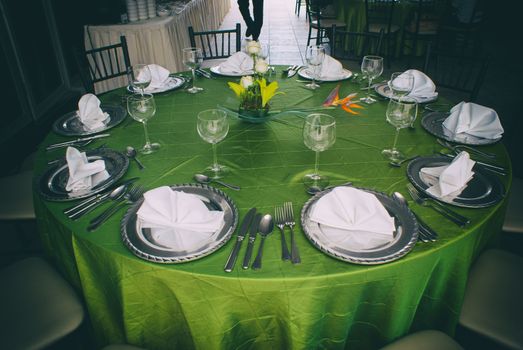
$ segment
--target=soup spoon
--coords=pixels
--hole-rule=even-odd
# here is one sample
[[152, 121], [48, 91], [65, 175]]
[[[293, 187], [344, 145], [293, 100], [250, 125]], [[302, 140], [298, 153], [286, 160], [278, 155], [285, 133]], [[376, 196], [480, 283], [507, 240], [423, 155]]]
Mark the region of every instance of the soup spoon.
[[215, 179], [210, 178], [210, 177], [203, 174], [196, 174], [195, 173], [194, 178], [197, 182], [205, 184], [212, 182], [216, 182], [217, 183], [233, 190], [239, 191], [241, 188], [238, 186], [226, 183], [223, 182]]
[[274, 222], [272, 216], [269, 214], [265, 214], [262, 218], [259, 224], [258, 230], [260, 234], [261, 238], [261, 242], [258, 251], [257, 255], [252, 265], [252, 269], [260, 269], [262, 265], [262, 256], [264, 243], [265, 239], [273, 230], [274, 226]]

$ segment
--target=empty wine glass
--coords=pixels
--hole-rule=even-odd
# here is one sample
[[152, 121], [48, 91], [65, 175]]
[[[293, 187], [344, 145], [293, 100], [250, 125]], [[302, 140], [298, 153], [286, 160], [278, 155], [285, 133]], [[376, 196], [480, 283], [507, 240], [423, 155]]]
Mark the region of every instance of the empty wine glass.
[[306, 174], [303, 180], [306, 187], [315, 191], [321, 191], [328, 185], [329, 181], [327, 176], [319, 174], [319, 156], [320, 152], [327, 150], [333, 145], [336, 139], [336, 125], [335, 118], [329, 115], [317, 113], [311, 114], [306, 117], [303, 130], [304, 144], [310, 149], [316, 152], [315, 157], [315, 166], [313, 174]]
[[205, 170], [205, 174], [215, 179], [221, 178], [229, 170], [226, 166], [218, 164], [216, 150], [216, 144], [225, 138], [229, 130], [229, 126], [226, 112], [218, 109], [208, 109], [210, 110], [205, 110], [199, 113], [197, 117], [197, 131], [201, 138], [205, 141], [212, 144], [213, 156], [213, 164]]
[[418, 105], [414, 99], [406, 97], [402, 101], [390, 99], [386, 112], [386, 118], [388, 122], [396, 128], [395, 136], [392, 148], [383, 150], [382, 154], [387, 157], [392, 161], [398, 161], [405, 158], [405, 155], [396, 149], [396, 145], [398, 138], [400, 129], [405, 128], [411, 125], [417, 116]]
[[200, 48], [191, 47], [189, 48], [183, 48], [183, 63], [191, 70], [192, 74], [192, 87], [186, 90], [190, 93], [197, 93], [203, 90], [203, 88], [197, 87], [194, 85], [195, 79], [195, 70], [201, 66], [203, 59], [203, 54]]
[[391, 98], [395, 98], [401, 100], [403, 97], [408, 95], [412, 90], [414, 86], [414, 77], [411, 73], [405, 72], [396, 72], [392, 74], [390, 80], [388, 83], [392, 95]]
[[152, 78], [151, 72], [148, 65], [144, 64], [136, 64], [129, 68], [128, 75], [128, 79], [133, 91], [135, 92], [139, 92], [143, 95], [146, 88], [150, 85]]
[[321, 87], [315, 81], [321, 71], [321, 67], [324, 60], [325, 54], [325, 47], [318, 45], [316, 46], [308, 46], [306, 52], [306, 60], [308, 64], [312, 79], [311, 83], [304, 86], [308, 88], [313, 90]]
[[382, 74], [383, 70], [383, 57], [377, 56], [364, 56], [361, 66], [362, 74], [368, 79], [368, 83], [367, 96], [359, 100], [368, 104], [376, 103], [376, 100], [370, 96], [370, 92], [372, 80], [378, 77]]
[[149, 154], [155, 151], [160, 148], [160, 143], [151, 143], [148, 135], [147, 124], [148, 120], [154, 116], [156, 112], [156, 106], [154, 98], [151, 94], [143, 93], [145, 94], [133, 94], [127, 98], [127, 107], [128, 111], [132, 118], [137, 121], [142, 123], [144, 127], [145, 139], [145, 144], [140, 151], [141, 153], [145, 154]]

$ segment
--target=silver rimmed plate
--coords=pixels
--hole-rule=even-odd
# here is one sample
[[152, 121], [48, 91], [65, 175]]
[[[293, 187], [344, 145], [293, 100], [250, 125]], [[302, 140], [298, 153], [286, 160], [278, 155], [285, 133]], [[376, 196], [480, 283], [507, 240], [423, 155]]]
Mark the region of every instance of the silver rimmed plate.
[[239, 77], [243, 76], [252, 75], [253, 74], [253, 70], [249, 70], [241, 72], [242, 73], [223, 72], [221, 70], [220, 66], [214, 66], [210, 68], [210, 70], [211, 72], [217, 75], [229, 77]]
[[432, 112], [427, 114], [422, 118], [421, 123], [423, 127], [430, 133], [435, 136], [446, 140], [451, 142], [463, 144], [468, 145], [489, 145], [497, 142], [501, 140], [501, 137], [494, 139], [488, 139], [475, 136], [464, 133], [457, 134], [452, 132], [443, 126], [443, 123], [449, 115], [448, 113], [440, 112]]
[[357, 264], [363, 264], [370, 265], [387, 263], [399, 259], [409, 252], [417, 242], [418, 234], [418, 224], [412, 212], [406, 207], [385, 194], [372, 190], [359, 188], [359, 189], [375, 195], [388, 212], [394, 219], [396, 228], [394, 234], [394, 238], [386, 244], [368, 249], [341, 247], [333, 245], [331, 242], [326, 242], [323, 233], [326, 228], [321, 224], [310, 220], [310, 214], [312, 209], [319, 199], [332, 190], [322, 191], [307, 201], [304, 206], [301, 213], [301, 224], [307, 238], [321, 251], [337, 259]]
[[44, 199], [52, 201], [69, 201], [87, 197], [100, 192], [108, 188], [122, 177], [127, 171], [129, 164], [129, 159], [122, 153], [106, 148], [100, 148], [95, 150], [87, 151], [86, 155], [89, 162], [93, 162], [97, 160], [104, 160], [106, 170], [109, 174], [109, 178], [90, 189], [85, 191], [69, 192], [66, 189], [66, 185], [69, 178], [69, 169], [65, 158], [61, 160], [58, 164], [48, 169], [38, 180], [37, 185], [40, 193]]
[[476, 164], [473, 169], [474, 173], [473, 177], [467, 184], [466, 188], [458, 195], [454, 197], [445, 197], [441, 198], [433, 196], [425, 191], [438, 180], [419, 171], [426, 167], [435, 167], [448, 165], [453, 161], [447, 157], [433, 156], [431, 157], [422, 157], [412, 160], [407, 167], [407, 175], [411, 183], [419, 190], [431, 197], [437, 200], [460, 207], [477, 208], [482, 208], [494, 205], [503, 199], [505, 192], [504, 187], [499, 178], [493, 173], [487, 170], [480, 165]]
[[169, 186], [174, 191], [179, 191], [198, 196], [209, 209], [223, 211], [224, 215], [224, 222], [221, 228], [214, 233], [206, 240], [200, 242], [197, 247], [190, 250], [180, 250], [167, 247], [156, 241], [153, 237], [149, 228], [142, 228], [136, 214], [143, 202], [143, 199], [134, 204], [127, 212], [121, 222], [121, 236], [124, 243], [131, 251], [135, 255], [146, 260], [159, 263], [182, 263], [199, 259], [210, 254], [218, 249], [226, 243], [231, 237], [238, 223], [238, 211], [232, 199], [223, 192], [213, 187], [199, 184], [183, 184]]
[[[180, 76], [169, 76], [168, 78], [162, 86], [163, 87], [149, 87], [144, 90], [145, 93], [157, 94], [170, 91], [175, 90], [181, 87], [186, 83], [186, 79]], [[132, 93], [140, 93], [140, 91], [135, 90], [130, 84], [127, 88], [128, 91]]]
[[81, 136], [90, 135], [102, 132], [112, 128], [121, 123], [125, 118], [127, 114], [125, 109], [123, 107], [116, 105], [106, 105], [102, 104], [100, 109], [109, 114], [109, 117], [101, 128], [93, 130], [87, 130], [77, 115], [77, 111], [70, 112], [64, 115], [54, 122], [53, 127], [53, 131], [61, 135], [68, 136]]
[[[374, 88], [376, 93], [383, 97], [388, 98], [392, 98], [392, 92], [387, 82], [382, 84], [378, 85]], [[410, 97], [415, 99], [417, 103], [428, 103], [437, 100], [438, 96], [433, 96], [431, 97]]]
[[[326, 82], [332, 82], [344, 80], [348, 79], [353, 75], [351, 71], [346, 69], [343, 69], [343, 73], [338, 77], [325, 77], [321, 78], [321, 77], [316, 78], [316, 80]], [[308, 67], [303, 67], [298, 71], [298, 75], [302, 78], [312, 80], [313, 76]]]

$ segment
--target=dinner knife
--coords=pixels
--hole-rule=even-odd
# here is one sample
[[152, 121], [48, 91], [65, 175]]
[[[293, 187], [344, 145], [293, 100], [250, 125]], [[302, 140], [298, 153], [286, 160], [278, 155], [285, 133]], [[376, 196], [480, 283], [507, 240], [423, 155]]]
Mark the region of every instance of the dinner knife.
[[100, 138], [102, 138], [110, 136], [110, 134], [98, 134], [100, 135], [96, 135], [88, 137], [83, 138], [79, 138], [75, 140], [68, 141], [54, 144], [52, 144], [46, 147], [46, 150], [49, 150], [57, 148], [69, 146], [74, 144], [92, 140]]
[[256, 208], [251, 208], [247, 213], [244, 218], [241, 226], [238, 233], [236, 242], [233, 248], [224, 268], [225, 272], [230, 272], [233, 270], [240, 248], [243, 241], [256, 211]]
[[[504, 176], [507, 175], [506, 170], [506, 169], [500, 166], [495, 165], [479, 161], [475, 161], [475, 163], [481, 166], [485, 169]], [[440, 154], [446, 157], [453, 159], [457, 156], [449, 154], [448, 154], [441, 152], [440, 153]]]
[[245, 254], [242, 266], [243, 269], [248, 269], [250, 264], [250, 260], [252, 256], [253, 249], [255, 240], [257, 235], [260, 221], [261, 221], [262, 215], [261, 213], [258, 213], [254, 218], [251, 224], [250, 229], [248, 244], [246, 253]]

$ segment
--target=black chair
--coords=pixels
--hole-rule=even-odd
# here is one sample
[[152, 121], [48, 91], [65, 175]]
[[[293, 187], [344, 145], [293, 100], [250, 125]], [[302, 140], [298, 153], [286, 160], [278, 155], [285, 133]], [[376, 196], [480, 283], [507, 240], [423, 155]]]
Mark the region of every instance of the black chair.
[[396, 42], [400, 27], [392, 23], [394, 8], [396, 1], [386, 0], [366, 0], [365, 3], [366, 16], [365, 31], [369, 33], [379, 34], [381, 31], [387, 43], [385, 46], [385, 53], [387, 58], [387, 64], [390, 68], [390, 63], [395, 54]]
[[384, 34], [382, 29], [379, 33], [358, 32], [354, 32], [339, 30], [336, 26], [332, 26], [332, 33], [331, 56], [341, 60], [360, 61], [366, 55], [377, 55], [381, 50], [381, 46]]
[[488, 65], [489, 57], [479, 56], [472, 56], [451, 54], [434, 50], [429, 46], [427, 51], [423, 70], [434, 82], [437, 86], [469, 94], [465, 98], [471, 101], [475, 101], [481, 87]]
[[431, 42], [437, 35], [439, 25], [440, 3], [435, 0], [417, 0], [416, 10], [412, 14], [407, 20], [404, 26], [401, 47], [401, 52], [402, 56], [406, 56], [408, 51], [409, 63], [411, 57], [416, 56], [418, 48], [419, 41], [423, 41], [427, 43]]
[[[317, 1], [310, 0], [306, 0], [306, 8], [309, 24], [309, 29], [308, 33], [307, 46], [309, 46], [312, 39], [315, 39], [315, 44], [318, 45], [328, 41], [332, 41], [331, 32], [332, 28], [334, 25], [338, 28], [345, 28], [346, 24], [345, 23], [332, 18], [328, 17], [322, 15], [320, 3]], [[316, 35], [314, 38], [312, 35], [312, 31], [314, 28], [316, 31]]]
[[126, 40], [125, 36], [121, 36], [119, 43], [83, 51], [77, 48], [74, 49], [75, 57], [82, 81], [86, 91], [93, 93], [95, 92], [94, 85], [95, 83], [127, 75], [131, 68], [131, 64]]
[[221, 59], [231, 56], [232, 54], [241, 50], [241, 27], [239, 23], [237, 23], [235, 29], [231, 29], [208, 31], [195, 32], [192, 26], [188, 27], [190, 42], [192, 47], [198, 47], [202, 49], [204, 60]]

